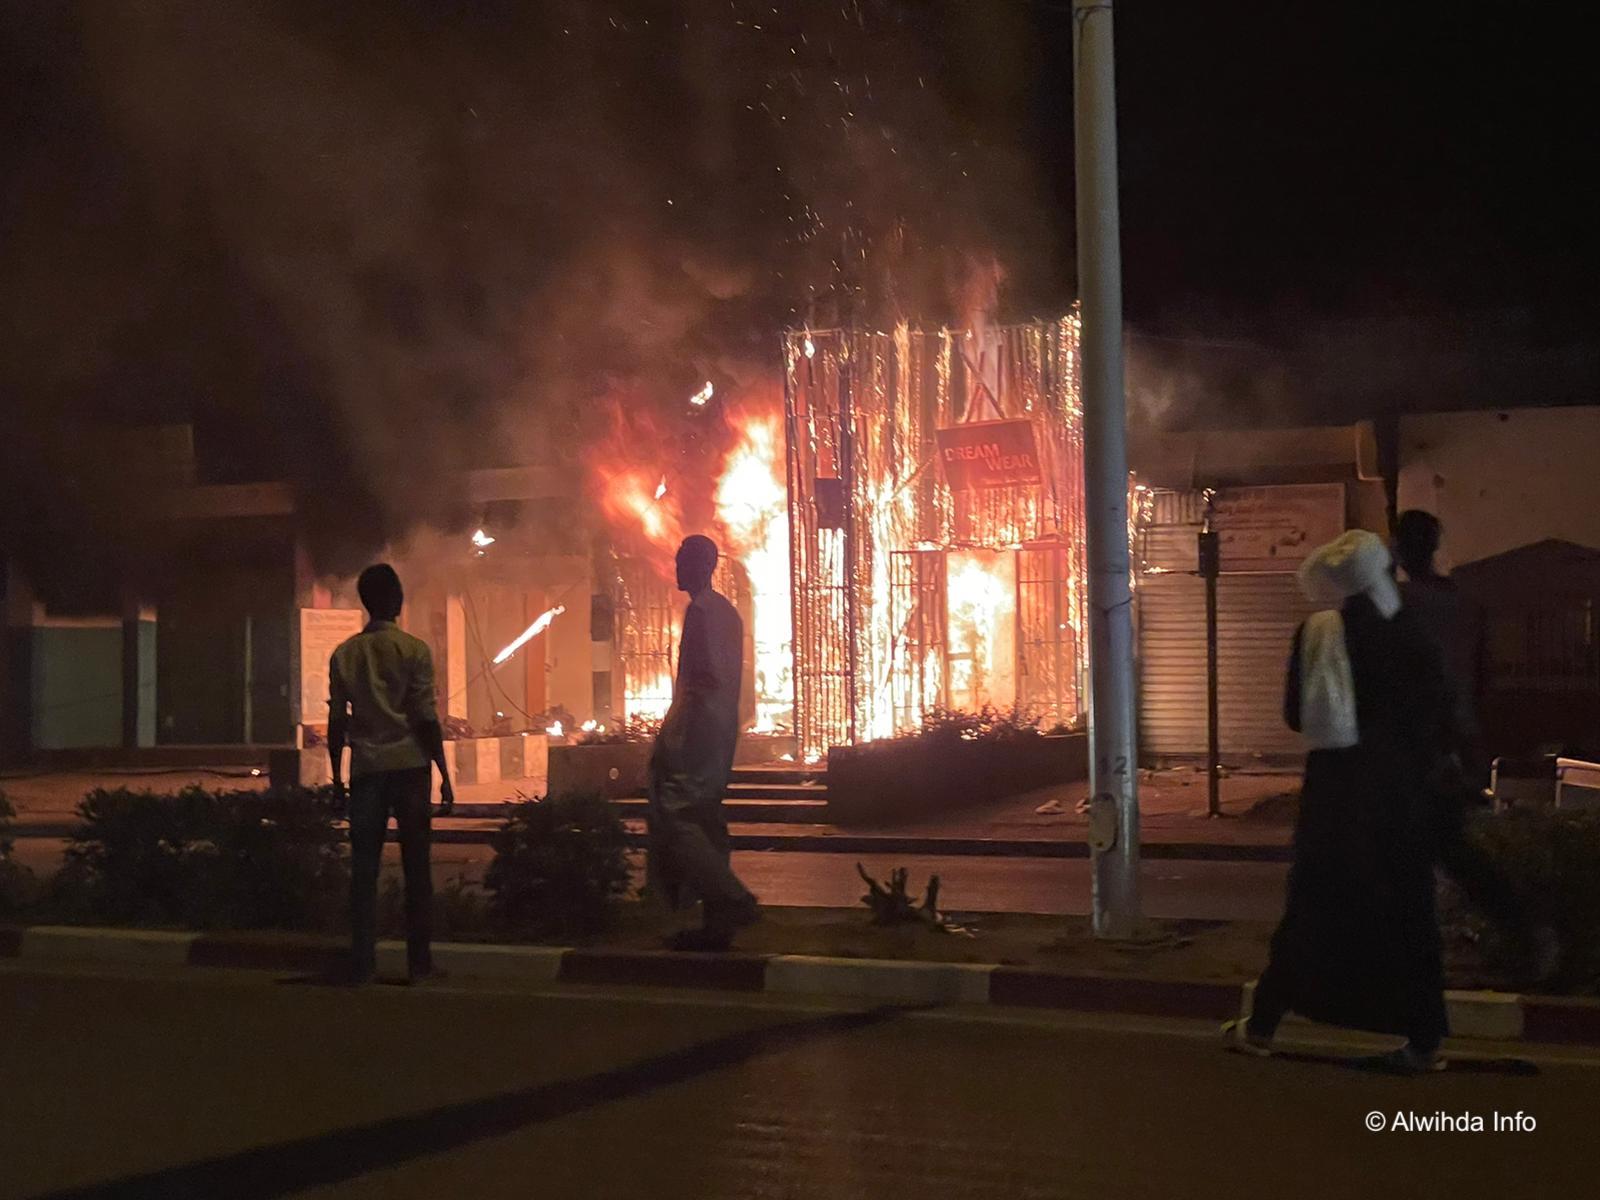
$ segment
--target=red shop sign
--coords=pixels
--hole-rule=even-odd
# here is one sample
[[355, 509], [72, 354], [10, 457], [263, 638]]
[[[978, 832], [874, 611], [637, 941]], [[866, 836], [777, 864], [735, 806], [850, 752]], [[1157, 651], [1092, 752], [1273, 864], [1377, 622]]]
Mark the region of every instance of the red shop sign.
[[957, 490], [1040, 483], [1041, 472], [1032, 421], [1022, 419], [971, 423], [940, 429], [937, 434], [939, 451], [949, 486]]

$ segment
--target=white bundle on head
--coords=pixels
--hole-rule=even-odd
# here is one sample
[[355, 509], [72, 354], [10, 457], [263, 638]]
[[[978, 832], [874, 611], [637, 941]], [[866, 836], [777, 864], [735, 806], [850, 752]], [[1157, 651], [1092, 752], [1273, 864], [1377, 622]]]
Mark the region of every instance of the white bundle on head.
[[1344, 749], [1359, 743], [1358, 715], [1353, 675], [1340, 607], [1348, 597], [1367, 594], [1384, 619], [1392, 619], [1401, 608], [1401, 598], [1390, 572], [1392, 560], [1389, 550], [1377, 536], [1364, 530], [1351, 530], [1313, 552], [1299, 568], [1299, 582], [1308, 599], [1327, 608], [1308, 619], [1302, 630], [1300, 707], [1301, 729], [1312, 749]]
[[1366, 594], [1385, 619], [1392, 619], [1401, 609], [1400, 594], [1391, 574], [1392, 556], [1381, 538], [1365, 530], [1351, 530], [1313, 552], [1300, 566], [1298, 576], [1303, 593], [1314, 603], [1336, 608], [1353, 595]]

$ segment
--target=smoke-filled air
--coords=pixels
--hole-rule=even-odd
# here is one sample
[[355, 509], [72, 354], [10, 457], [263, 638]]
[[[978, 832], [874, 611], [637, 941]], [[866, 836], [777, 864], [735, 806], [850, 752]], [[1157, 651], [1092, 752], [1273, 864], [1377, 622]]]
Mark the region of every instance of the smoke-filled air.
[[[296, 485], [318, 570], [342, 571], [415, 528], [470, 528], [459, 480], [465, 467], [583, 463], [593, 494], [576, 502], [662, 541], [711, 514], [729, 455], [763, 428], [728, 416], [773, 411], [783, 329], [814, 324], [959, 318], [973, 279], [1004, 272], [999, 300], [1059, 308], [1069, 300], [1033, 170], [1019, 146], [1031, 64], [1025, 6], [873, 0], [682, 0], [676, 3], [254, 3], [238, 0], [5, 6], [6, 251], [0, 276], [6, 330], [3, 535], [44, 589], [69, 590], [86, 563], [109, 557], [159, 569], [142, 530], [154, 483], [97, 465], [91, 426], [192, 424], [203, 483], [285, 479]], [[741, 513], [749, 537], [768, 536], [756, 515]]]

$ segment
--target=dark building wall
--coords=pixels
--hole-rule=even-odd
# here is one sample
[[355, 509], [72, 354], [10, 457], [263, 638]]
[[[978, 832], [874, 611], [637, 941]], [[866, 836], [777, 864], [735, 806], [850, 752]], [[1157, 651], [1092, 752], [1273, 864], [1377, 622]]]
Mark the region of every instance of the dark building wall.
[[122, 629], [119, 621], [102, 624], [43, 625], [32, 630], [30, 659], [32, 700], [31, 741], [34, 748], [46, 750], [117, 746], [122, 742]]
[[168, 583], [159, 605], [159, 634], [157, 642], [157, 740], [163, 744], [192, 745], [287, 742], [293, 739], [290, 718], [290, 624], [294, 602], [292, 558], [286, 553], [279, 563], [203, 562]]

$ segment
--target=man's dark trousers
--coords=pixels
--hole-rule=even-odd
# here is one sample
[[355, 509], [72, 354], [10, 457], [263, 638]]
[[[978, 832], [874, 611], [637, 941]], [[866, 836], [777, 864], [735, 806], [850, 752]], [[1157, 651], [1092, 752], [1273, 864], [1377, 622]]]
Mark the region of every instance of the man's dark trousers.
[[352, 778], [349, 791], [349, 822], [352, 850], [351, 914], [353, 943], [353, 970], [359, 978], [370, 978], [376, 971], [376, 927], [377, 887], [389, 814], [393, 813], [399, 831], [405, 886], [408, 967], [413, 977], [431, 972], [431, 945], [432, 888], [430, 859], [432, 766], [372, 773]]

